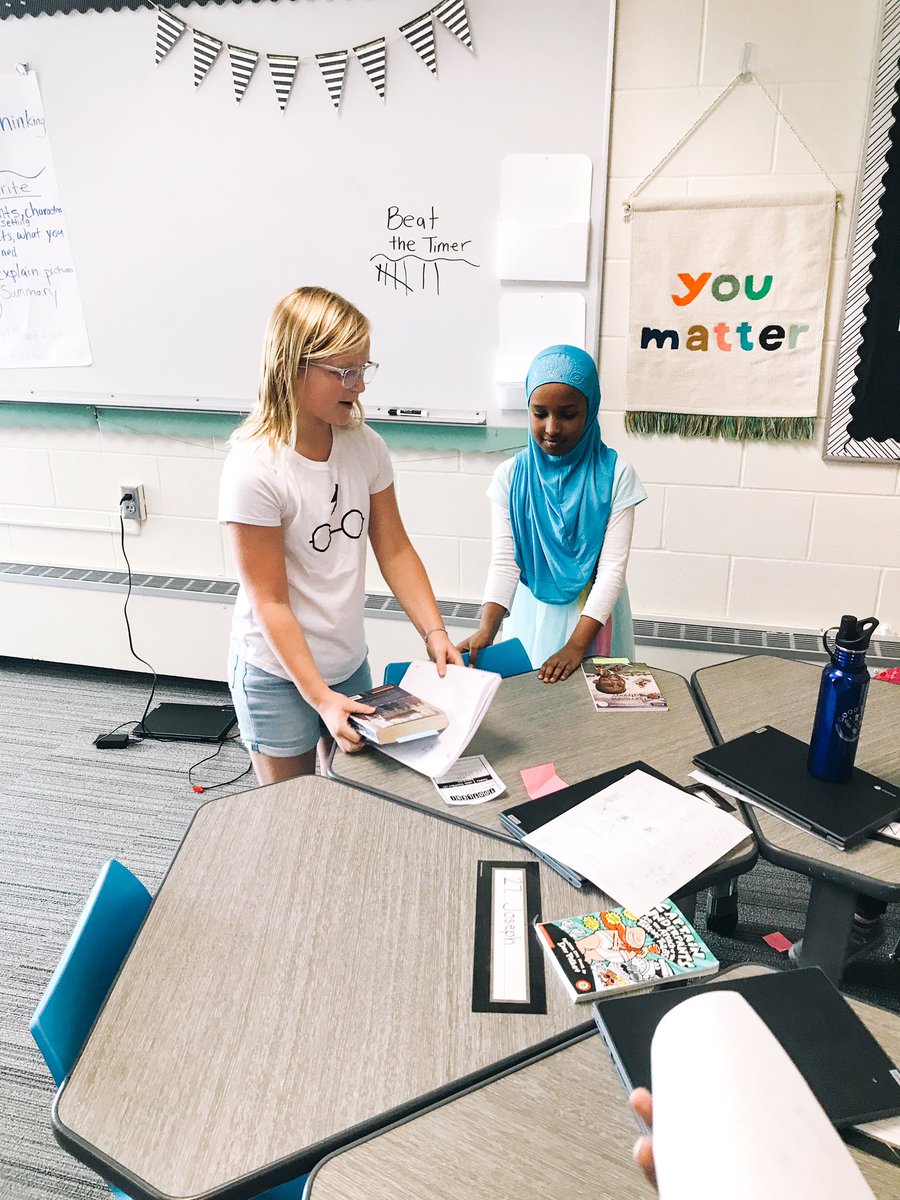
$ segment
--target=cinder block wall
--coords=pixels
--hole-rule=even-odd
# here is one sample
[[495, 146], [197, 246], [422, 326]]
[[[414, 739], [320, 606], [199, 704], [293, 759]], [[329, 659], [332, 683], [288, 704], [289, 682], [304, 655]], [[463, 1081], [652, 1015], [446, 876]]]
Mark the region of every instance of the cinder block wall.
[[[820, 454], [843, 297], [848, 239], [876, 33], [877, 0], [645, 0], [619, 0], [600, 349], [604, 435], [638, 470], [650, 497], [639, 509], [629, 579], [635, 614], [813, 629], [834, 623], [842, 611], [877, 612], [887, 633], [900, 634], [900, 469], [891, 465], [826, 463]], [[745, 42], [753, 44], [753, 68], [847, 198], [836, 235], [818, 430], [814, 445], [747, 444], [625, 435], [623, 417], [630, 227], [621, 220], [621, 202], [737, 72]], [[125, 414], [103, 419], [102, 428], [4, 428], [0, 409], [0, 556], [15, 560], [123, 568], [113, 505], [121, 482], [143, 481], [151, 515], [141, 534], [127, 542], [135, 570], [233, 577], [233, 565], [214, 516], [224, 440], [212, 434], [174, 434]], [[406, 450], [394, 452], [400, 507], [440, 597], [479, 600], [488, 559], [489, 511], [484, 491], [498, 456], [445, 450]], [[817, 187], [825, 181], [757, 88], [742, 84], [650, 186], [690, 194]], [[0, 585], [0, 651], [126, 666], [125, 633], [108, 603], [57, 590]], [[144, 606], [162, 671], [220, 677], [227, 613], [183, 621], [156, 601]], [[367, 583], [375, 591], [384, 586], [372, 562]], [[395, 641], [400, 628], [380, 622]]]

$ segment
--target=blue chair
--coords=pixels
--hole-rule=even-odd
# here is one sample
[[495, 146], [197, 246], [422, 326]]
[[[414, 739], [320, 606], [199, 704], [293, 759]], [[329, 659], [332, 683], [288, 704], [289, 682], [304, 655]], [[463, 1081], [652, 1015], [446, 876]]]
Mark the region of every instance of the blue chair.
[[[527, 653], [519, 639], [513, 638], [483, 648], [477, 656], [477, 668], [494, 672], [505, 678], [531, 672], [533, 668]], [[408, 662], [396, 662], [387, 664], [384, 674], [383, 683], [399, 684], [409, 664]], [[470, 657], [466, 652], [462, 657], [467, 665]]]
[[[92, 889], [64, 950], [29, 1023], [29, 1029], [58, 1087], [72, 1068], [101, 1006], [149, 908], [151, 897], [143, 883], [117, 860], [110, 860], [103, 867]], [[265, 1192], [263, 1200], [299, 1200], [305, 1183], [306, 1176]], [[113, 1196], [128, 1200], [127, 1194], [109, 1184]]]
[[[29, 1029], [58, 1087], [73, 1066], [106, 995], [149, 907], [151, 898], [144, 884], [117, 860], [110, 860], [102, 868], [63, 952], [30, 1021]], [[112, 1195], [128, 1200], [124, 1192], [110, 1184]]]

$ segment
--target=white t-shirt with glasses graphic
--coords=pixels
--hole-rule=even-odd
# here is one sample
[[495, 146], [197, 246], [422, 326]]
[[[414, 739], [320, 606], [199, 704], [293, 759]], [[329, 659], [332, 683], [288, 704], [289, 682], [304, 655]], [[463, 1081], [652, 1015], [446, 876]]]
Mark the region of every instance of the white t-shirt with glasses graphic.
[[[391, 486], [394, 473], [384, 440], [366, 425], [358, 429], [333, 428], [332, 452], [326, 462], [314, 462], [283, 445], [273, 448], [264, 440], [235, 443], [226, 458], [220, 488], [218, 522], [282, 528], [290, 605], [304, 633], [317, 667], [327, 685], [342, 682], [354, 673], [366, 656], [364, 625], [365, 569], [369, 524], [369, 497]], [[249, 663], [284, 679], [291, 677], [261, 632], [243, 585], [237, 595], [231, 633], [231, 650]]]

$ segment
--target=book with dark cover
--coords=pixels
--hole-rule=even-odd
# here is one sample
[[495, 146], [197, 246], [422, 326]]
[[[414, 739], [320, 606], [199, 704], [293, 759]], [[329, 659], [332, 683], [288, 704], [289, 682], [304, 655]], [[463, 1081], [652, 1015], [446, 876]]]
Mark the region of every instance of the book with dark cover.
[[582, 916], [534, 923], [538, 938], [573, 1000], [583, 1001], [625, 990], [642, 989], [670, 982], [709, 975], [718, 970], [719, 963], [693, 927], [671, 900], [666, 900], [639, 916], [621, 907]]
[[448, 723], [447, 715], [437, 707], [422, 700], [394, 684], [384, 684], [352, 698], [357, 701], [375, 708], [375, 714], [350, 714], [348, 722], [361, 733], [364, 738], [378, 745], [387, 745], [435, 735], [447, 727]]

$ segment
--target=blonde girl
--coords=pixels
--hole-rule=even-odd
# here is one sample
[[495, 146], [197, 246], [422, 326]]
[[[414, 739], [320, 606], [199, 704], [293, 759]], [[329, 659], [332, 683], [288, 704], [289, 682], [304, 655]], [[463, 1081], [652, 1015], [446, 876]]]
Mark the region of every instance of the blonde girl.
[[384, 579], [422, 636], [442, 675], [448, 662], [462, 662], [445, 632], [425, 570], [404, 529], [397, 506], [390, 457], [381, 437], [365, 425], [359, 399], [379, 366], [370, 360], [370, 326], [363, 314], [341, 296], [320, 287], [302, 287], [283, 298], [272, 313], [266, 330], [256, 406], [233, 438], [222, 476], [218, 519], [227, 529], [240, 583], [233, 620], [229, 661], [229, 682], [241, 731], [261, 784], [314, 772], [317, 746], [325, 754], [332, 737], [343, 751], [357, 751], [363, 743], [347, 717], [372, 710], [348, 698], [371, 687], [363, 624], [366, 541], [370, 541]]

